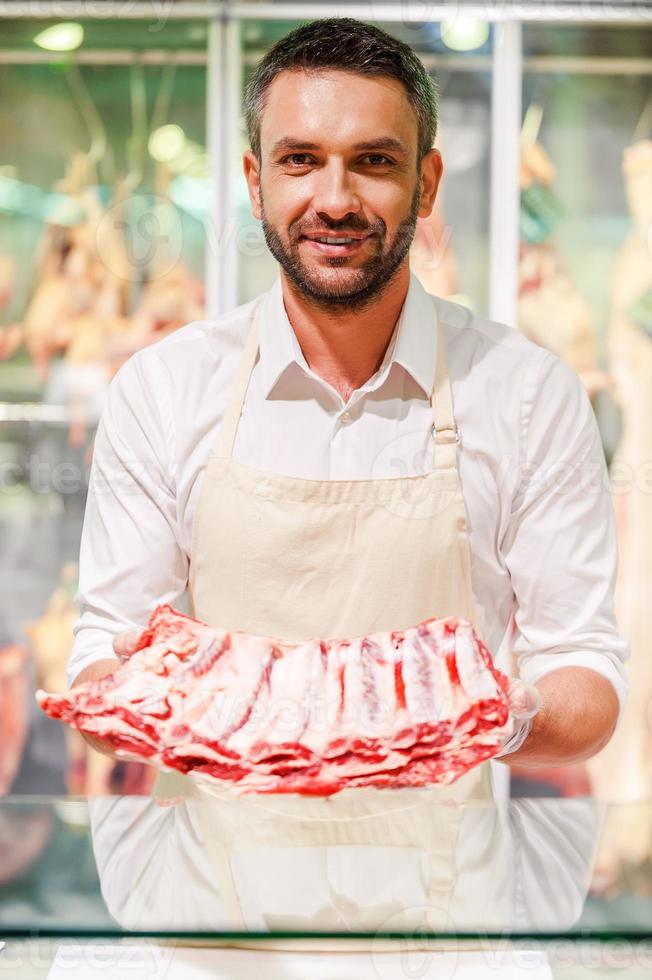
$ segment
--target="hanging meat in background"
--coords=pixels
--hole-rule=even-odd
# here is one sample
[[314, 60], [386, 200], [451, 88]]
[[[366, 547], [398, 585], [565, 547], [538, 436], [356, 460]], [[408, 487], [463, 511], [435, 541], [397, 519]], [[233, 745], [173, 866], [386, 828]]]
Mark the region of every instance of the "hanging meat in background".
[[0, 312], [6, 307], [13, 293], [15, 282], [15, 276], [16, 266], [14, 258], [6, 255], [0, 255]]
[[[608, 800], [627, 801], [649, 799], [652, 795], [652, 659], [649, 652], [652, 633], [652, 201], [652, 139], [639, 140], [625, 149], [622, 164], [631, 229], [615, 260], [611, 280], [611, 306], [608, 339], [610, 366], [617, 400], [622, 414], [621, 437], [612, 464], [613, 497], [617, 520], [619, 547], [619, 567], [615, 597], [616, 614], [621, 632], [629, 642], [631, 653], [627, 664], [631, 690], [621, 724], [608, 746], [588, 764], [596, 794]], [[644, 807], [624, 806], [612, 812], [600, 860], [611, 870], [622, 862], [638, 863], [652, 857], [652, 825]]]
[[110, 351], [115, 334], [126, 334], [131, 326], [127, 313], [129, 300], [130, 270], [124, 239], [124, 202], [119, 184], [115, 188], [110, 217], [92, 189], [83, 191], [86, 220], [76, 231], [76, 265], [79, 272], [85, 269], [94, 287], [85, 308], [70, 318], [67, 324], [67, 341], [63, 367], [68, 398], [69, 422], [69, 444], [74, 447], [83, 445], [90, 425], [96, 421], [102, 398], [112, 375]]
[[[106, 336], [116, 330], [126, 330], [129, 322], [126, 316], [128, 283], [106, 267], [97, 254], [97, 234], [104, 212], [98, 194], [93, 166], [85, 154], [79, 152], [70, 159], [65, 178], [56, 185], [60, 200], [44, 227], [37, 251], [34, 276], [35, 284], [22, 323], [9, 325], [3, 332], [5, 342], [0, 344], [0, 356], [9, 357], [17, 350], [17, 340], [24, 344], [38, 376], [45, 387], [45, 401], [64, 401], [70, 412], [69, 442], [73, 447], [82, 444], [88, 420], [88, 405], [97, 393], [105, 390], [110, 377], [106, 361]], [[114, 251], [120, 248], [119, 233], [116, 227]]]
[[[16, 262], [14, 258], [4, 255], [0, 255], [0, 315], [11, 300], [15, 285]], [[4, 328], [0, 327], [0, 360], [11, 357], [23, 341], [23, 332], [20, 325], [14, 324]]]
[[[478, 178], [488, 154], [487, 125], [487, 107], [481, 94], [461, 96], [449, 93], [447, 98], [442, 101], [438, 137], [438, 145], [445, 161], [444, 178], [440, 184], [434, 206], [429, 216], [418, 219], [409, 255], [410, 269], [429, 293], [472, 308], [478, 292], [483, 288], [478, 282], [474, 284], [471, 268], [475, 263], [475, 255], [470, 261], [467, 248], [471, 240], [481, 240], [483, 236], [481, 217], [477, 214], [475, 194], [481, 193], [482, 177]], [[461, 250], [466, 256], [465, 286], [462, 286], [457, 255]], [[456, 212], [457, 220], [454, 226], [446, 217], [451, 208]], [[471, 235], [468, 225], [469, 220], [473, 222]], [[454, 234], [457, 248], [453, 244]]]
[[29, 705], [28, 676], [27, 670], [28, 654], [24, 647], [12, 644], [0, 647], [0, 797], [8, 792], [18, 771], [28, 730], [28, 709]]
[[[77, 586], [77, 567], [73, 562], [63, 566], [60, 582], [51, 595], [42, 616], [36, 621], [26, 624], [25, 629], [35, 666], [36, 686], [63, 693], [66, 689], [66, 666], [73, 643], [73, 626], [79, 614], [73, 600]], [[148, 792], [153, 780], [151, 769], [134, 762], [118, 762], [93, 750], [77, 731], [67, 730], [68, 766], [66, 780], [68, 792], [74, 795], [104, 795], [125, 792], [135, 795]]]
[[[97, 193], [94, 170], [87, 156], [78, 152], [70, 159], [65, 178], [54, 187], [63, 196], [45, 224], [37, 252], [34, 276], [35, 285], [22, 322], [22, 338], [39, 377], [45, 382], [52, 359], [67, 352], [76, 342], [83, 326], [91, 332], [101, 332], [102, 323], [87, 323], [93, 315], [97, 297], [107, 278], [107, 271], [96, 255], [96, 228], [104, 211]], [[125, 313], [126, 289], [122, 284], [118, 313]]]
[[485, 310], [488, 293], [487, 184], [490, 162], [490, 109], [484, 81], [470, 75], [461, 82], [454, 72], [438, 81], [446, 91], [440, 105], [437, 144], [444, 161], [443, 177], [430, 215], [418, 219], [414, 238], [409, 255], [410, 268], [428, 292], [470, 309]]
[[563, 207], [554, 194], [555, 168], [544, 148], [537, 141], [524, 138], [521, 144], [520, 187], [521, 199], [519, 271], [518, 327], [528, 338], [564, 359], [579, 375], [591, 397], [607, 385], [607, 375], [599, 368], [596, 333], [588, 303], [576, 286], [553, 238], [554, 229], [563, 212]]
[[204, 316], [205, 292], [203, 283], [193, 275], [183, 257], [183, 232], [178, 212], [169, 195], [171, 172], [165, 164], [156, 162], [155, 191], [145, 212], [140, 211], [133, 221], [146, 254], [146, 260], [138, 263], [139, 279], [132, 268], [131, 279], [140, 289], [130, 320], [129, 331], [116, 333], [109, 340], [109, 355], [113, 374], [132, 354], [185, 325]]
[[[44, 227], [37, 254], [34, 289], [22, 322], [12, 324], [0, 330], [0, 358], [10, 358], [23, 343], [45, 388], [44, 400], [58, 402], [62, 396], [70, 414], [69, 445], [82, 447], [90, 427], [96, 422], [110, 378], [131, 354], [193, 320], [202, 318], [204, 311], [204, 287], [183, 262], [179, 215], [166, 194], [170, 175], [159, 163], [155, 195], [133, 195], [128, 178], [117, 181], [109, 204], [105, 207], [100, 200], [94, 166], [86, 153], [73, 155], [64, 178], [55, 189], [65, 196]], [[129, 251], [127, 239], [141, 234], [139, 222], [148, 217], [160, 225], [145, 263], [136, 262]], [[0, 298], [3, 286], [3, 266], [0, 261]], [[176, 222], [174, 235], [170, 236], [168, 224]]]
[[[0, 254], [0, 315], [11, 300], [15, 286], [16, 264], [14, 258]], [[21, 324], [14, 323], [0, 328], [0, 361], [10, 359], [24, 342], [24, 330]]]
[[438, 199], [429, 217], [419, 219], [410, 253], [410, 268], [428, 292], [434, 295], [455, 300], [458, 293], [458, 264], [450, 240], [450, 230], [445, 223], [442, 202]]

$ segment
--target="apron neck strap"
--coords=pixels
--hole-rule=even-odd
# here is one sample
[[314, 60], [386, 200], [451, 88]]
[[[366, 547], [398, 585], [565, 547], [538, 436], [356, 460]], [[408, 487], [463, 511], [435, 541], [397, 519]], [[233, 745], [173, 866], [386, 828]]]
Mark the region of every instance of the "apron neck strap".
[[437, 308], [437, 326], [436, 367], [431, 402], [433, 417], [433, 431], [435, 445], [455, 444], [459, 441], [459, 433], [454, 419], [452, 401], [451, 389], [448, 370], [444, 331], [439, 311]]
[[217, 455], [221, 457], [232, 457], [237, 429], [250, 377], [257, 357], [259, 342], [259, 319], [262, 300], [256, 304], [252, 322], [247, 335], [237, 375], [230, 393], [230, 398], [225, 412], [217, 441]]

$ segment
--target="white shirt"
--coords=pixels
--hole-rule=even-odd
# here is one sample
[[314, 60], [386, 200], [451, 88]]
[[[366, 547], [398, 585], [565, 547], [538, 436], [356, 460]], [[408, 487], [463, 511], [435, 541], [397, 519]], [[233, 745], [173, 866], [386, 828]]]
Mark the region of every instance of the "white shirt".
[[[517, 655], [520, 675], [531, 683], [561, 666], [584, 666], [598, 671], [613, 683], [622, 710], [628, 687], [623, 663], [629, 652], [613, 617], [613, 591], [617, 562], [615, 522], [600, 436], [590, 402], [577, 376], [564, 362], [505, 325], [479, 318], [462, 306], [429, 295], [412, 273], [407, 296], [381, 368], [344, 403], [338, 392], [309, 369], [284, 308], [280, 276], [262, 300], [259, 357], [253, 369], [234, 446], [234, 458], [255, 468], [303, 478], [352, 480], [416, 475], [430, 468], [432, 456], [430, 396], [436, 359], [436, 306], [444, 324], [455, 417], [460, 432], [459, 469], [469, 525], [472, 585], [480, 634], [500, 665], [509, 668], [510, 649]], [[143, 628], [157, 603], [179, 604], [188, 582], [192, 524], [207, 458], [214, 448], [256, 300], [212, 321], [194, 322], [132, 356], [112, 380], [97, 432], [81, 545], [78, 603], [82, 607], [68, 668], [69, 683], [89, 663], [112, 655], [112, 636], [124, 629]]]

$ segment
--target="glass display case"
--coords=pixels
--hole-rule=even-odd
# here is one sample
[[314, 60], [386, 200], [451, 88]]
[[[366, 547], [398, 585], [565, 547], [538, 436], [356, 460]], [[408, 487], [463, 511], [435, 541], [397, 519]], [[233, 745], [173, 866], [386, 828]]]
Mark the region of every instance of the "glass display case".
[[[96, 968], [127, 970], [126, 956], [158, 961], [167, 948], [166, 975], [175, 977], [201, 963], [211, 976], [250, 976], [257, 961], [270, 976], [389, 977], [534, 977], [538, 980], [648, 976], [652, 962], [650, 853], [639, 868], [609, 866], [602, 849], [617, 808], [588, 799], [456, 803], [451, 799], [435, 805], [424, 790], [364, 790], [352, 808], [347, 792], [325, 799], [284, 796], [238, 797], [203, 790], [199, 786], [186, 799], [132, 797], [58, 798], [5, 798], [0, 804], [0, 923], [6, 949], [0, 953], [0, 978], [44, 976], [53, 959], [71, 975], [94, 978]], [[631, 823], [650, 823], [651, 805], [643, 803], [628, 806]], [[309, 954], [328, 952], [328, 975], [309, 965]], [[217, 946], [236, 947], [236, 959]]]
[[[257, 58], [301, 20], [332, 13], [328, 5], [280, 3], [173, 3], [157, 11], [145, 4], [68, 4], [64, 23], [57, 8], [17, 2], [0, 11], [0, 583], [0, 692], [16, 706], [0, 770], [0, 792], [137, 792], [149, 786], [147, 774], [90, 760], [81, 743], [66, 742], [60, 727], [36, 711], [33, 688], [60, 689], [72, 637], [77, 559], [93, 436], [110, 379], [127, 356], [190, 320], [215, 316], [267, 289], [276, 273], [257, 222], [252, 219], [240, 160], [247, 143], [242, 115], [242, 88]], [[419, 223], [410, 262], [428, 289], [516, 327], [569, 360], [586, 384], [599, 419], [607, 456], [619, 469], [617, 506], [624, 559], [618, 596], [624, 631], [632, 643], [632, 671], [639, 677], [625, 731], [636, 758], [621, 770], [623, 797], [650, 792], [649, 705], [652, 694], [643, 648], [652, 570], [647, 460], [650, 435], [635, 419], [650, 419], [650, 288], [652, 11], [646, 5], [621, 3], [587, 9], [561, 1], [552, 8], [489, 9], [478, 19], [478, 7], [412, 4], [338, 4], [338, 12], [375, 22], [413, 47], [438, 81], [441, 99], [438, 143], [444, 159], [444, 178], [433, 218]], [[619, 767], [602, 759], [592, 778]], [[551, 780], [549, 792], [568, 792]], [[616, 786], [602, 779], [602, 795]]]

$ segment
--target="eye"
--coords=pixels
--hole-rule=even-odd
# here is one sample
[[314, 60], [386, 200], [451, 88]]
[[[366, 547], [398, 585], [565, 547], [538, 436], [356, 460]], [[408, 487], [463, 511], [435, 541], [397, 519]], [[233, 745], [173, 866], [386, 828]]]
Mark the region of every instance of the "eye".
[[394, 162], [386, 156], [379, 154], [370, 154], [364, 158], [368, 160], [381, 161], [382, 164], [391, 164]]
[[310, 155], [303, 153], [293, 153], [283, 158], [281, 162], [284, 164], [290, 163], [292, 165], [301, 166], [305, 166]]

